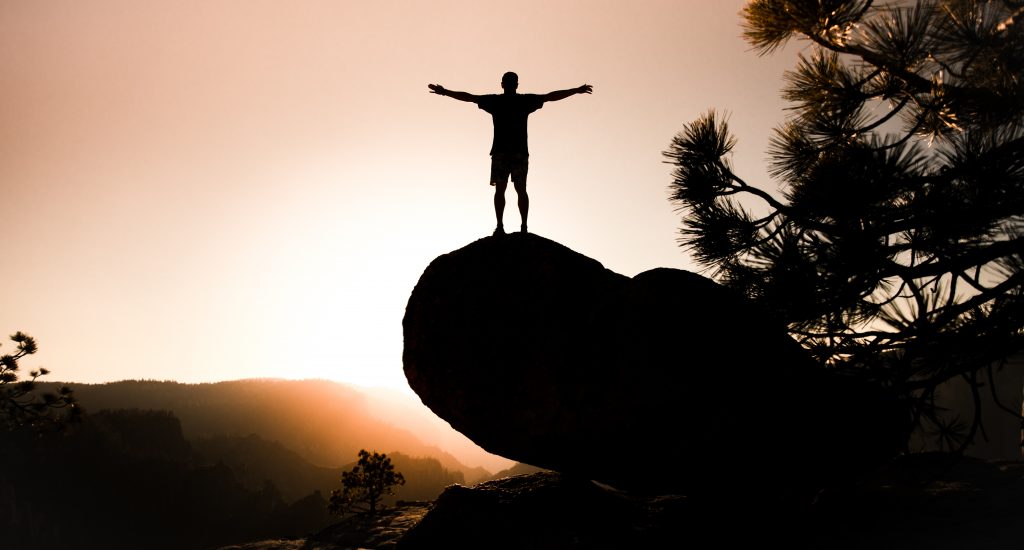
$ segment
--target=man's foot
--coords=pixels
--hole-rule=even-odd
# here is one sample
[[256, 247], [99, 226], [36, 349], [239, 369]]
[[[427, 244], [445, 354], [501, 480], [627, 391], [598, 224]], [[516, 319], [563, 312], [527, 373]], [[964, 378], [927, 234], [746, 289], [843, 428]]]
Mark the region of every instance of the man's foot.
[[494, 231], [492, 236], [501, 236], [506, 234], [502, 225], [498, 225]]
[[527, 226], [526, 224], [522, 224], [521, 227], [521, 232], [523, 233], [527, 233]]

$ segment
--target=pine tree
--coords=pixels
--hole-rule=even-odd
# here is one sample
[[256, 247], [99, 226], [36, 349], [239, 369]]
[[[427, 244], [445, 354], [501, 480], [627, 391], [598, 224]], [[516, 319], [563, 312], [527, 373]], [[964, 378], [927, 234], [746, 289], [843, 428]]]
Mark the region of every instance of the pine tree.
[[350, 471], [341, 473], [343, 489], [332, 491], [328, 507], [331, 513], [341, 515], [354, 512], [364, 513], [372, 517], [383, 509], [382, 501], [385, 496], [394, 494], [397, 487], [405, 484], [404, 475], [395, 471], [390, 459], [385, 454], [360, 450], [357, 464]]
[[[965, 377], [979, 394], [978, 374], [1022, 349], [1024, 258], [1024, 2], [1007, 0], [963, 0], [875, 3], [869, 0], [753, 0], [743, 9], [745, 38], [762, 55], [773, 52], [793, 37], [811, 42], [810, 50], [787, 75], [782, 97], [792, 104], [793, 114], [777, 128], [770, 146], [770, 175], [778, 185], [752, 185], [735, 174], [727, 158], [735, 143], [724, 119], [712, 111], [684, 127], [664, 154], [675, 167], [671, 198], [684, 214], [680, 243], [719, 280], [774, 312], [822, 365], [868, 376], [906, 396], [919, 426], [946, 430], [934, 407], [935, 386], [954, 377]], [[961, 440], [965, 445], [979, 428], [978, 418]]]
[[16, 353], [0, 355], [0, 422], [9, 430], [25, 427], [40, 429], [58, 427], [79, 418], [81, 411], [71, 389], [66, 386], [61, 386], [56, 393], [44, 392], [37, 392], [37, 379], [50, 373], [46, 368], [30, 371], [28, 379], [19, 380], [19, 360], [38, 351], [35, 339], [21, 332], [17, 332], [9, 337], [16, 345]]

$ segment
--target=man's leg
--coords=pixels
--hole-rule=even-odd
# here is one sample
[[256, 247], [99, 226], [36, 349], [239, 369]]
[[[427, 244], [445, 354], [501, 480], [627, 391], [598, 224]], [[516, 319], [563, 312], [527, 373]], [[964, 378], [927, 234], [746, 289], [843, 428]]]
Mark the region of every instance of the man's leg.
[[497, 224], [495, 231], [495, 234], [499, 234], [504, 232], [503, 227], [503, 211], [505, 207], [505, 192], [507, 188], [507, 181], [502, 182], [502, 181], [495, 182], [491, 181], [495, 188], [494, 200], [494, 207]]
[[521, 231], [525, 233], [527, 230], [527, 223], [529, 207], [529, 199], [526, 188], [526, 176], [524, 173], [519, 180], [513, 182], [516, 191], [518, 196], [518, 206], [521, 217]]
[[517, 156], [515, 164], [510, 168], [510, 175], [517, 193], [518, 199], [518, 206], [521, 218], [521, 232], [526, 233], [529, 207], [529, 199], [526, 188], [528, 168], [529, 166], [528, 155]]
[[504, 234], [503, 223], [503, 213], [505, 205], [505, 194], [510, 174], [510, 165], [506, 156], [496, 154], [491, 156], [491, 165], [490, 184], [495, 187], [495, 192], [493, 201], [496, 219], [496, 228], [493, 235], [499, 235]]

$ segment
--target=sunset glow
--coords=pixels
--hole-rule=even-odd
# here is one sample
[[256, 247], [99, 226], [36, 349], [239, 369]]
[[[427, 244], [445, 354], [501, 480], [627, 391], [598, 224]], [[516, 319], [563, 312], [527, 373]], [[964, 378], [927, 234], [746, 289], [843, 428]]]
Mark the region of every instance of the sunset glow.
[[[145, 2], [101, 0], [92, 2], [6, 2], [0, 6], [0, 184], [5, 261], [0, 330], [29, 332], [41, 343], [33, 365], [50, 368], [54, 379], [95, 383], [130, 378], [211, 381], [256, 377], [323, 378], [408, 391], [402, 372], [402, 317], [409, 293], [432, 258], [490, 234], [494, 224], [487, 174], [490, 118], [474, 106], [440, 99], [426, 91], [430, 81], [474, 93], [498, 93], [501, 73], [516, 70], [523, 94], [592, 84], [595, 93], [546, 106], [530, 117], [530, 229], [630, 275], [658, 266], [695, 269], [675, 243], [679, 218], [666, 198], [670, 170], [660, 155], [681, 125], [713, 107], [728, 112], [740, 141], [734, 161], [738, 172], [766, 182], [763, 158], [771, 128], [785, 116], [778, 94], [781, 73], [792, 64], [795, 50], [760, 59], [741, 40], [738, 13], [744, 2], [670, 1], [442, 2], [234, 1]], [[512, 206], [505, 213], [506, 226], [518, 227], [518, 215]]]

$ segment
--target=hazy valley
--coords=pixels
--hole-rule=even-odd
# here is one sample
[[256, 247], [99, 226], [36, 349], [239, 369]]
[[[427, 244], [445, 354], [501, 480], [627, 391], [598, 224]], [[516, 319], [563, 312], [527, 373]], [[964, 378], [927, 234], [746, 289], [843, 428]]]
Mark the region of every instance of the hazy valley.
[[331, 523], [325, 506], [332, 490], [341, 488], [339, 473], [352, 467], [360, 448], [387, 453], [407, 481], [389, 500], [432, 500], [449, 484], [472, 484], [513, 463], [484, 452], [435, 417], [413, 397], [396, 392], [363, 390], [328, 381], [245, 380], [210, 384], [182, 384], [174, 382], [130, 381], [94, 385], [71, 384], [86, 412], [85, 419], [65, 432], [39, 436], [18, 432], [5, 435], [0, 456], [0, 494], [8, 505], [5, 530], [19, 534], [9, 541], [17, 548], [61, 548], [71, 539], [80, 548], [130, 548], [201, 548], [265, 538], [303, 536]]

